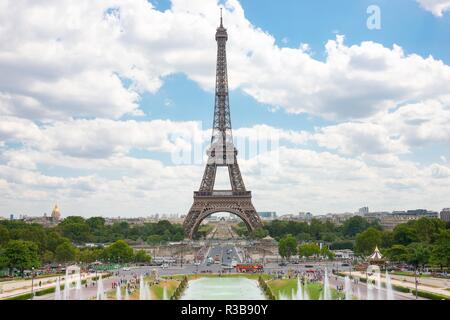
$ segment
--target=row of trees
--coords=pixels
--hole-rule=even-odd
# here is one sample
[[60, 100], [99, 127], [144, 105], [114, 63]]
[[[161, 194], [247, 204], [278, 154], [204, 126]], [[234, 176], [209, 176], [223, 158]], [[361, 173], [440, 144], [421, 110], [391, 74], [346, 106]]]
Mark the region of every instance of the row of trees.
[[291, 235], [287, 235], [281, 239], [278, 243], [278, 248], [280, 256], [289, 260], [293, 256], [298, 255], [301, 257], [316, 257], [321, 256], [329, 258], [333, 258], [334, 256], [333, 254], [327, 246], [322, 246], [322, 248], [316, 243], [305, 243], [298, 245], [297, 239]]
[[299, 241], [318, 241], [330, 243], [354, 239], [356, 235], [372, 227], [381, 230], [381, 227], [378, 222], [369, 223], [364, 217], [356, 216], [346, 221], [343, 225], [339, 226], [329, 221], [322, 221], [315, 219], [308, 223], [304, 222], [283, 221], [277, 220], [265, 224], [264, 228], [270, 236], [278, 240], [288, 235], [292, 235]]
[[[450, 266], [450, 225], [438, 219], [423, 218], [399, 225], [392, 231], [384, 230], [376, 223], [369, 223], [361, 217], [353, 217], [339, 227], [329, 223], [313, 220], [308, 227], [303, 223], [276, 221], [265, 224], [265, 229], [275, 238], [279, 239], [279, 252], [281, 256], [289, 258], [290, 256], [298, 254], [305, 257], [318, 256], [330, 256], [328, 247], [332, 249], [353, 249], [358, 256], [365, 257], [372, 253], [377, 245], [389, 261], [407, 263], [418, 267], [428, 265], [444, 267]], [[322, 251], [317, 243], [324, 243]], [[286, 235], [287, 231], [295, 233]], [[297, 243], [303, 243], [300, 247]]]
[[168, 221], [160, 221], [156, 223], [148, 223], [141, 225], [131, 226], [126, 222], [120, 222], [110, 225], [106, 225], [104, 217], [94, 217], [87, 219], [81, 217], [73, 216], [63, 220], [57, 227], [61, 234], [76, 243], [84, 243], [88, 242], [101, 243], [107, 243], [123, 239], [127, 239], [135, 241], [142, 241], [150, 243], [157, 243], [169, 241], [180, 241], [184, 239], [184, 231], [181, 225], [172, 224]]
[[[182, 226], [173, 224], [167, 221], [145, 224], [141, 226], [131, 226], [126, 223], [118, 223], [106, 226], [104, 218], [93, 218], [85, 219], [81, 217], [68, 217], [55, 227], [47, 228], [37, 224], [30, 224], [20, 221], [0, 221], [0, 268], [17, 264], [19, 270], [26, 269], [31, 266], [38, 267], [43, 264], [54, 263], [64, 263], [73, 261], [92, 262], [97, 260], [102, 261], [115, 261], [128, 262], [132, 261], [145, 262], [150, 258], [143, 252], [138, 252], [133, 255], [133, 251], [126, 243], [118, 240], [125, 239], [132, 241], [145, 241], [149, 243], [159, 243], [169, 241], [178, 241], [184, 238]], [[105, 243], [115, 243], [104, 249], [78, 249], [75, 245], [82, 245], [88, 242]], [[114, 249], [115, 245], [128, 246], [128, 254], [124, 250], [119, 256]]]
[[[58, 246], [57, 248], [55, 261], [62, 263], [80, 262], [85, 263], [91, 263], [95, 261], [99, 261], [115, 263], [144, 262], [150, 262], [152, 258], [143, 250], [134, 251], [124, 240], [119, 240], [104, 248], [92, 248], [78, 249], [69, 242], [65, 242]], [[5, 268], [9, 268], [10, 275], [14, 269], [19, 270], [22, 275], [24, 270], [34, 268], [39, 268], [43, 262], [36, 244], [30, 241], [18, 240], [9, 240], [5, 246], [0, 249], [0, 269]]]
[[408, 223], [399, 225], [392, 231], [386, 231], [370, 228], [361, 233], [356, 236], [355, 245], [355, 252], [361, 255], [366, 255], [370, 254], [375, 246], [379, 246], [381, 251], [389, 261], [396, 262], [404, 262], [418, 267], [428, 265], [444, 267], [450, 266], [450, 229], [448, 223], [447, 225], [440, 220], [436, 219], [423, 218], [418, 220], [410, 221]]

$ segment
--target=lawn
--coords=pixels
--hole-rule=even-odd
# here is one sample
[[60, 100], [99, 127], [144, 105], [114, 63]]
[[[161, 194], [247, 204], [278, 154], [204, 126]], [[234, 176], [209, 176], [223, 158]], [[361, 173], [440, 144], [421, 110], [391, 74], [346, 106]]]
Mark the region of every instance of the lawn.
[[[284, 279], [280, 280], [278, 279], [276, 280], [271, 280], [267, 282], [275, 297], [279, 297], [281, 293], [282, 294], [289, 298], [292, 296], [292, 292], [296, 293], [297, 289], [297, 279]], [[319, 300], [322, 292], [323, 285], [319, 283], [308, 283], [305, 287], [311, 300]], [[339, 294], [335, 289], [332, 289], [332, 299], [336, 301], [339, 297], [343, 297], [343, 294]]]
[[[178, 286], [181, 281], [174, 279], [163, 279], [159, 284], [151, 285], [150, 290], [152, 300], [163, 300], [164, 290], [164, 286], [167, 291], [167, 296], [169, 300]], [[133, 293], [129, 295], [129, 300], [139, 300], [139, 288], [133, 292]], [[116, 290], [112, 290], [107, 292], [107, 296], [108, 300], [116, 300]], [[124, 300], [125, 294], [125, 289], [123, 286], [122, 291], [122, 297]]]
[[[190, 280], [194, 280], [202, 278], [213, 277], [234, 278], [238, 277], [242, 277], [253, 280], [258, 280], [260, 276], [261, 277], [265, 280], [269, 280], [273, 278], [273, 277], [267, 274], [249, 274], [242, 273], [238, 274], [223, 274], [220, 276], [217, 274], [195, 274], [187, 275], [189, 281]], [[185, 275], [174, 275], [176, 276], [162, 277], [165, 278], [170, 278], [178, 280], [184, 279]]]

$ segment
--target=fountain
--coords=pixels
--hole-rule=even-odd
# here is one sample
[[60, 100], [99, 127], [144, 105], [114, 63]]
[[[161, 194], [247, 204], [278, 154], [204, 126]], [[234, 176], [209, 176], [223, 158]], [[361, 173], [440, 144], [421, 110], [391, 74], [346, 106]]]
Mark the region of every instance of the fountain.
[[[189, 284], [179, 300], [266, 300], [266, 296], [256, 280], [249, 279], [244, 277], [205, 277], [189, 281]], [[277, 292], [274, 292], [277, 298], [284, 300], [289, 300], [289, 298], [282, 299], [282, 295]], [[221, 289], [214, 290], [219, 287]]]
[[169, 300], [167, 289], [168, 288], [164, 286], [163, 291], [163, 300]]
[[[381, 286], [381, 276], [380, 267], [377, 265], [369, 265], [366, 271], [367, 277], [367, 300], [381, 300], [383, 299], [382, 294], [383, 292]], [[377, 289], [377, 292], [374, 292], [374, 289]]]
[[297, 280], [297, 289], [296, 300], [304, 300], [303, 294], [303, 290], [302, 285], [300, 279], [300, 277], [298, 277]]
[[69, 300], [70, 298], [70, 291], [71, 289], [73, 283], [75, 285], [72, 287], [77, 289], [76, 293], [77, 295], [81, 295], [81, 280], [80, 267], [73, 265], [74, 266], [69, 266], [66, 268], [66, 272], [64, 285], [63, 298], [65, 300]]
[[140, 276], [139, 289], [139, 300], [146, 300], [145, 287], [143, 275]]
[[121, 288], [120, 285], [117, 285], [116, 290], [116, 300], [122, 300]]
[[102, 276], [100, 273], [97, 283], [98, 281], [97, 288], [97, 300], [103, 300], [105, 299], [104, 292], [102, 277]]
[[78, 276], [76, 282], [76, 298], [77, 300], [81, 300], [81, 292], [82, 288], [81, 279], [81, 274], [78, 274]]
[[305, 282], [305, 285], [303, 289], [304, 289], [303, 294], [303, 299], [306, 300], [310, 300], [310, 299], [309, 295], [308, 290]]
[[323, 283], [323, 300], [332, 300], [331, 291], [329, 281], [328, 272], [326, 268], [325, 271]]
[[387, 292], [386, 297], [387, 300], [394, 300], [394, 295], [391, 278], [387, 270], [386, 271], [386, 288]]
[[359, 286], [357, 286], [357, 300], [362, 300], [362, 296], [361, 293]]
[[70, 283], [68, 279], [68, 275], [66, 274], [64, 287], [63, 296], [63, 300], [68, 300], [69, 298]]
[[129, 300], [129, 290], [126, 286], [125, 291], [125, 300]]
[[373, 294], [373, 290], [372, 286], [373, 288], [372, 280], [369, 279], [367, 283], [367, 293], [366, 300], [374, 300]]
[[383, 292], [381, 284], [381, 275], [378, 271], [378, 273], [376, 273], [376, 280], [375, 278], [376, 283], [377, 295], [377, 300], [383, 300]]
[[353, 299], [353, 295], [351, 281], [349, 277], [350, 276], [345, 276], [344, 283], [345, 300], [351, 300]]
[[150, 284], [146, 284], [148, 285], [145, 285], [145, 299], [148, 300], [152, 300], [152, 297], [150, 288]]
[[59, 276], [56, 281], [55, 292], [55, 300], [61, 300], [61, 296], [60, 281]]
[[279, 293], [279, 297], [278, 300], [289, 300], [289, 299], [284, 292], [280, 291]]

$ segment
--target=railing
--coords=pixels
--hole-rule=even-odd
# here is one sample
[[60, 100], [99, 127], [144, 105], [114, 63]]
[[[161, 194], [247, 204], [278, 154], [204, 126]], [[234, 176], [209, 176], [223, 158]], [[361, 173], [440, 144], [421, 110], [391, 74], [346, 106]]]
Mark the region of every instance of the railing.
[[194, 192], [194, 196], [197, 197], [247, 197], [251, 196], [251, 191], [241, 191], [237, 192], [229, 191], [220, 191], [204, 192], [200, 191], [198, 192]]

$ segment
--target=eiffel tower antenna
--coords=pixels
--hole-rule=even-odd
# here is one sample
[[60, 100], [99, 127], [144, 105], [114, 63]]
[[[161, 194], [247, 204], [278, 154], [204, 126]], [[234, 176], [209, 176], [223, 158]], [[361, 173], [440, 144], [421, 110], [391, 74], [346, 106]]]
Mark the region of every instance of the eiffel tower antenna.
[[[187, 236], [192, 239], [201, 222], [210, 215], [220, 212], [226, 212], [237, 215], [243, 220], [250, 231], [261, 227], [262, 223], [252, 203], [252, 192], [246, 190], [237, 160], [238, 152], [233, 143], [229, 98], [227, 64], [226, 45], [228, 38], [227, 30], [223, 25], [222, 7], [221, 9], [220, 24], [216, 31], [217, 53], [215, 101], [212, 136], [210, 148], [207, 152], [208, 160], [200, 187], [198, 192], [194, 192], [194, 202], [184, 222], [184, 228]], [[217, 167], [227, 167], [231, 185], [231, 190], [214, 190]]]

